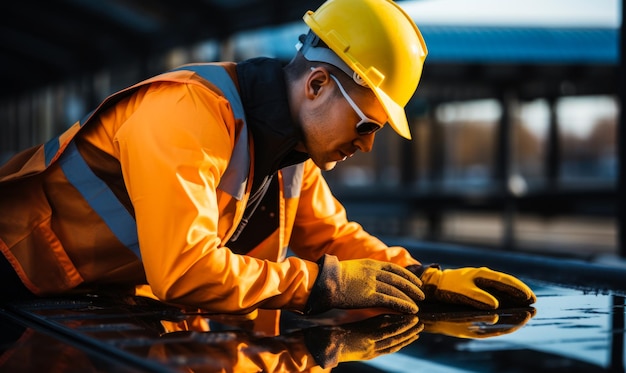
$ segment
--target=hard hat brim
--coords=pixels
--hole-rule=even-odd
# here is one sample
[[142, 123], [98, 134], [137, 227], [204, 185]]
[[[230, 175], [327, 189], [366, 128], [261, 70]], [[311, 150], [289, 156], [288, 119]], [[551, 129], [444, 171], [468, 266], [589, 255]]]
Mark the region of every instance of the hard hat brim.
[[373, 91], [381, 104], [388, 115], [388, 120], [390, 125], [397, 134], [411, 141], [411, 135], [406, 114], [404, 108], [388, 96], [383, 90], [378, 87], [373, 87]]

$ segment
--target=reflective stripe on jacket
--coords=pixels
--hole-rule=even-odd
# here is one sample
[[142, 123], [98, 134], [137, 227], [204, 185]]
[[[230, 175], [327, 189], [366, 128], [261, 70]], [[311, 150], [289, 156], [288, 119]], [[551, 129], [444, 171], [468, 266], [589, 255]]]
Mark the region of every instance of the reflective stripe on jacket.
[[[195, 64], [152, 78], [109, 97], [86, 119], [77, 123], [56, 139], [18, 154], [0, 169], [0, 249], [29, 289], [39, 295], [58, 294], [75, 290], [83, 291], [104, 285], [132, 286], [148, 283], [156, 296], [165, 301], [221, 312], [248, 312], [256, 307], [302, 309], [317, 275], [318, 268], [314, 261], [326, 253], [342, 258], [371, 257], [404, 265], [417, 263], [403, 248], [391, 248], [364, 232], [358, 224], [347, 222], [344, 209], [332, 196], [317, 167], [310, 161], [283, 169], [278, 174], [278, 222], [274, 231], [245, 255], [235, 254], [225, 246], [240, 223], [250, 194], [254, 159], [242, 109], [238, 108], [239, 97], [234, 64]], [[288, 245], [299, 257], [285, 257]]]

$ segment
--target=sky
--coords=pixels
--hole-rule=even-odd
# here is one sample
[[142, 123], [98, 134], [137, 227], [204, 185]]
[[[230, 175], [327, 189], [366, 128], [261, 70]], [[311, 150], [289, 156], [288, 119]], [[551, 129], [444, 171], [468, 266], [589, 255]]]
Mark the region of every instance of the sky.
[[418, 26], [429, 24], [482, 25], [532, 26], [571, 26], [594, 27], [618, 27], [621, 23], [621, 0], [616, 0], [409, 0], [397, 2], [414, 20]]

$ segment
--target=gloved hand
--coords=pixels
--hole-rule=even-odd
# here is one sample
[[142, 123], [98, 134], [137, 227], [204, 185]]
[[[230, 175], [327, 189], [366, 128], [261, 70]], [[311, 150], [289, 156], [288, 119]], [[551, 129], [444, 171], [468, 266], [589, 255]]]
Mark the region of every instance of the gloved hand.
[[396, 352], [418, 339], [420, 333], [424, 327], [419, 321], [418, 317], [414, 315], [381, 315], [365, 320], [337, 326], [322, 326], [310, 328], [303, 330], [305, 344], [317, 363], [323, 368], [331, 368], [342, 362], [368, 360], [384, 354]]
[[479, 339], [488, 338], [511, 333], [517, 330], [523, 326], [536, 314], [536, 310], [533, 307], [521, 309], [513, 309], [501, 312], [493, 311], [485, 312], [487, 311], [461, 312], [438, 312], [429, 313], [420, 319], [425, 325], [424, 332], [447, 335], [460, 338]]
[[536, 297], [529, 287], [513, 276], [484, 267], [479, 268], [465, 267], [467, 268], [441, 270], [435, 267], [425, 269], [421, 277], [424, 291], [428, 297], [433, 297], [438, 300], [449, 303], [469, 305], [479, 309], [496, 309], [503, 306], [526, 306], [536, 302]]
[[320, 271], [305, 307], [305, 314], [314, 314], [324, 312], [333, 308], [345, 309], [382, 307], [403, 313], [417, 313], [418, 307], [415, 302], [424, 300], [424, 294], [419, 287], [421, 283], [420, 279], [410, 271], [396, 264], [369, 259], [360, 259], [340, 261], [334, 256], [325, 254], [320, 263]]

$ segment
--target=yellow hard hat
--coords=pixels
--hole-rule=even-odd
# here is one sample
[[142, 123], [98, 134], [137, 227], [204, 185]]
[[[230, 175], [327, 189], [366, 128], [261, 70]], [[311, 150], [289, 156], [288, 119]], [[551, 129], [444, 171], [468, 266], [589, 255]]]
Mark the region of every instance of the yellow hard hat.
[[[318, 37], [355, 73], [355, 82], [361, 80], [372, 89], [388, 115], [390, 125], [401, 136], [411, 140], [411, 136], [404, 108], [415, 91], [419, 82], [427, 52], [427, 48], [419, 30], [413, 21], [400, 7], [390, 0], [328, 0], [315, 11], [309, 11], [302, 17], [313, 33]], [[333, 63], [327, 59], [321, 58], [317, 60]]]

